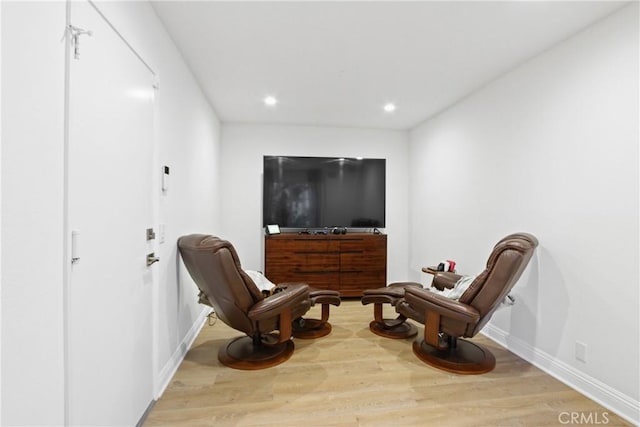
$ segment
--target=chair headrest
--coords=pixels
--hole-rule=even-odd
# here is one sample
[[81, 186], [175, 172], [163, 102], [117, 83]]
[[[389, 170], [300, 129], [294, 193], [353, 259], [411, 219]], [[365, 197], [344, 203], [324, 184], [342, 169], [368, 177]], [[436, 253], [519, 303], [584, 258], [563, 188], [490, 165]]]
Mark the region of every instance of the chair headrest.
[[537, 238], [529, 233], [520, 232], [511, 234], [501, 239], [494, 247], [487, 261], [485, 270], [477, 276], [461, 297], [459, 301], [473, 306], [483, 314], [490, 312], [508, 293], [515, 284], [528, 264], [538, 244]]
[[[202, 234], [191, 234], [178, 238], [178, 246], [186, 267], [192, 277], [198, 286], [210, 300], [217, 299], [213, 289], [220, 289], [221, 282], [212, 282], [213, 278], [225, 278], [224, 282], [233, 277], [233, 286], [242, 286], [251, 298], [251, 301], [243, 300], [239, 305], [244, 308], [265, 298], [250, 277], [243, 271], [237, 252], [230, 242], [215, 236]], [[233, 292], [237, 299], [242, 293], [237, 289]], [[229, 262], [229, 254], [232, 262]], [[224, 262], [220, 266], [218, 262]]]

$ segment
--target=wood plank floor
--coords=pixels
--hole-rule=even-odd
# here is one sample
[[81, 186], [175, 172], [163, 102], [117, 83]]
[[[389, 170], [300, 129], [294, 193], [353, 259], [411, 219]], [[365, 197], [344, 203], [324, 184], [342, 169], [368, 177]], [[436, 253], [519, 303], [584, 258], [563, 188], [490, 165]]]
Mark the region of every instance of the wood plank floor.
[[[610, 426], [631, 425], [621, 418], [482, 336], [473, 339], [492, 349], [497, 361], [495, 370], [485, 375], [463, 376], [439, 371], [420, 362], [412, 353], [411, 339], [395, 340], [378, 337], [367, 329], [373, 314], [373, 306], [362, 306], [359, 300], [347, 300], [339, 307], [331, 307], [332, 334], [315, 340], [295, 340], [295, 351], [291, 359], [276, 367], [258, 371], [241, 371], [225, 367], [217, 361], [218, 348], [231, 338], [241, 335], [219, 320], [212, 326], [205, 325], [167, 389], [148, 415], [144, 426], [441, 426], [556, 426], [569, 419], [565, 413], [581, 413]], [[314, 307], [309, 314], [318, 315], [320, 308]], [[390, 317], [394, 314], [390, 309], [386, 314]]]

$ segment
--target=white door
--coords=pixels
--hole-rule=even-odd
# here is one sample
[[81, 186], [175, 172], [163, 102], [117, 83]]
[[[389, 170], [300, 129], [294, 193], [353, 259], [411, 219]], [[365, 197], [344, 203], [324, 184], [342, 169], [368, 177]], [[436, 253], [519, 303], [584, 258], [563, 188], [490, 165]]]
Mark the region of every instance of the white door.
[[153, 251], [154, 241], [146, 240], [146, 231], [153, 223], [152, 161], [153, 147], [153, 75], [89, 2], [71, 2], [70, 22], [74, 27], [93, 32], [91, 36], [84, 34], [79, 36], [79, 58], [75, 59], [73, 47], [69, 60], [68, 227], [76, 233], [74, 255], [79, 258], [71, 265], [67, 291], [67, 420], [70, 425], [135, 425], [153, 398], [151, 299], [153, 267], [146, 266], [146, 255]]

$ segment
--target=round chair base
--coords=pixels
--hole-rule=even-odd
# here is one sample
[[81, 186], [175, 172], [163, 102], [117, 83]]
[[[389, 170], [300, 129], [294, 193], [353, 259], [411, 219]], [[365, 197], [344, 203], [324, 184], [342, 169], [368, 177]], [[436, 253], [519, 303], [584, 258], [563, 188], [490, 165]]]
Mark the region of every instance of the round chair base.
[[[379, 322], [375, 321], [370, 322], [369, 327], [370, 331], [377, 335], [387, 338], [398, 339], [402, 339], [412, 337], [416, 335], [418, 330], [416, 326], [412, 324], [406, 322], [400, 323], [391, 327]], [[389, 321], [386, 318], [385, 321]], [[392, 320], [392, 322], [396, 319]]]
[[303, 339], [313, 339], [325, 336], [331, 332], [332, 328], [331, 324], [328, 322], [323, 322], [318, 319], [304, 319], [304, 328], [296, 327], [295, 323], [293, 324], [292, 331], [292, 336], [296, 338]]
[[257, 370], [272, 367], [282, 363], [290, 358], [294, 350], [294, 344], [292, 340], [288, 340], [282, 343], [274, 345], [268, 345], [254, 346], [251, 338], [247, 336], [244, 336], [234, 339], [219, 349], [218, 358], [222, 364], [231, 368], [245, 370]]
[[439, 369], [458, 374], [480, 374], [489, 372], [494, 369], [496, 361], [492, 353], [484, 347], [462, 339], [458, 339], [456, 348], [447, 350], [439, 350], [428, 344], [423, 340], [416, 340], [413, 344], [413, 350], [415, 355], [425, 363]]

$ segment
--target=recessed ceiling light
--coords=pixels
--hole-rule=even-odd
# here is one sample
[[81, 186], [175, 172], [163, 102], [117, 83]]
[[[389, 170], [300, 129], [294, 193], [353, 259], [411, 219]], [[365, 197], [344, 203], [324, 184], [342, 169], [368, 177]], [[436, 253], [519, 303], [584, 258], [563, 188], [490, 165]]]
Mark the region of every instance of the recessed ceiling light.
[[395, 104], [391, 103], [386, 103], [383, 108], [385, 112], [392, 112], [396, 110], [396, 108]]
[[264, 101], [265, 105], [270, 106], [275, 106], [278, 102], [278, 100], [273, 96], [269, 96], [265, 97], [263, 101]]

